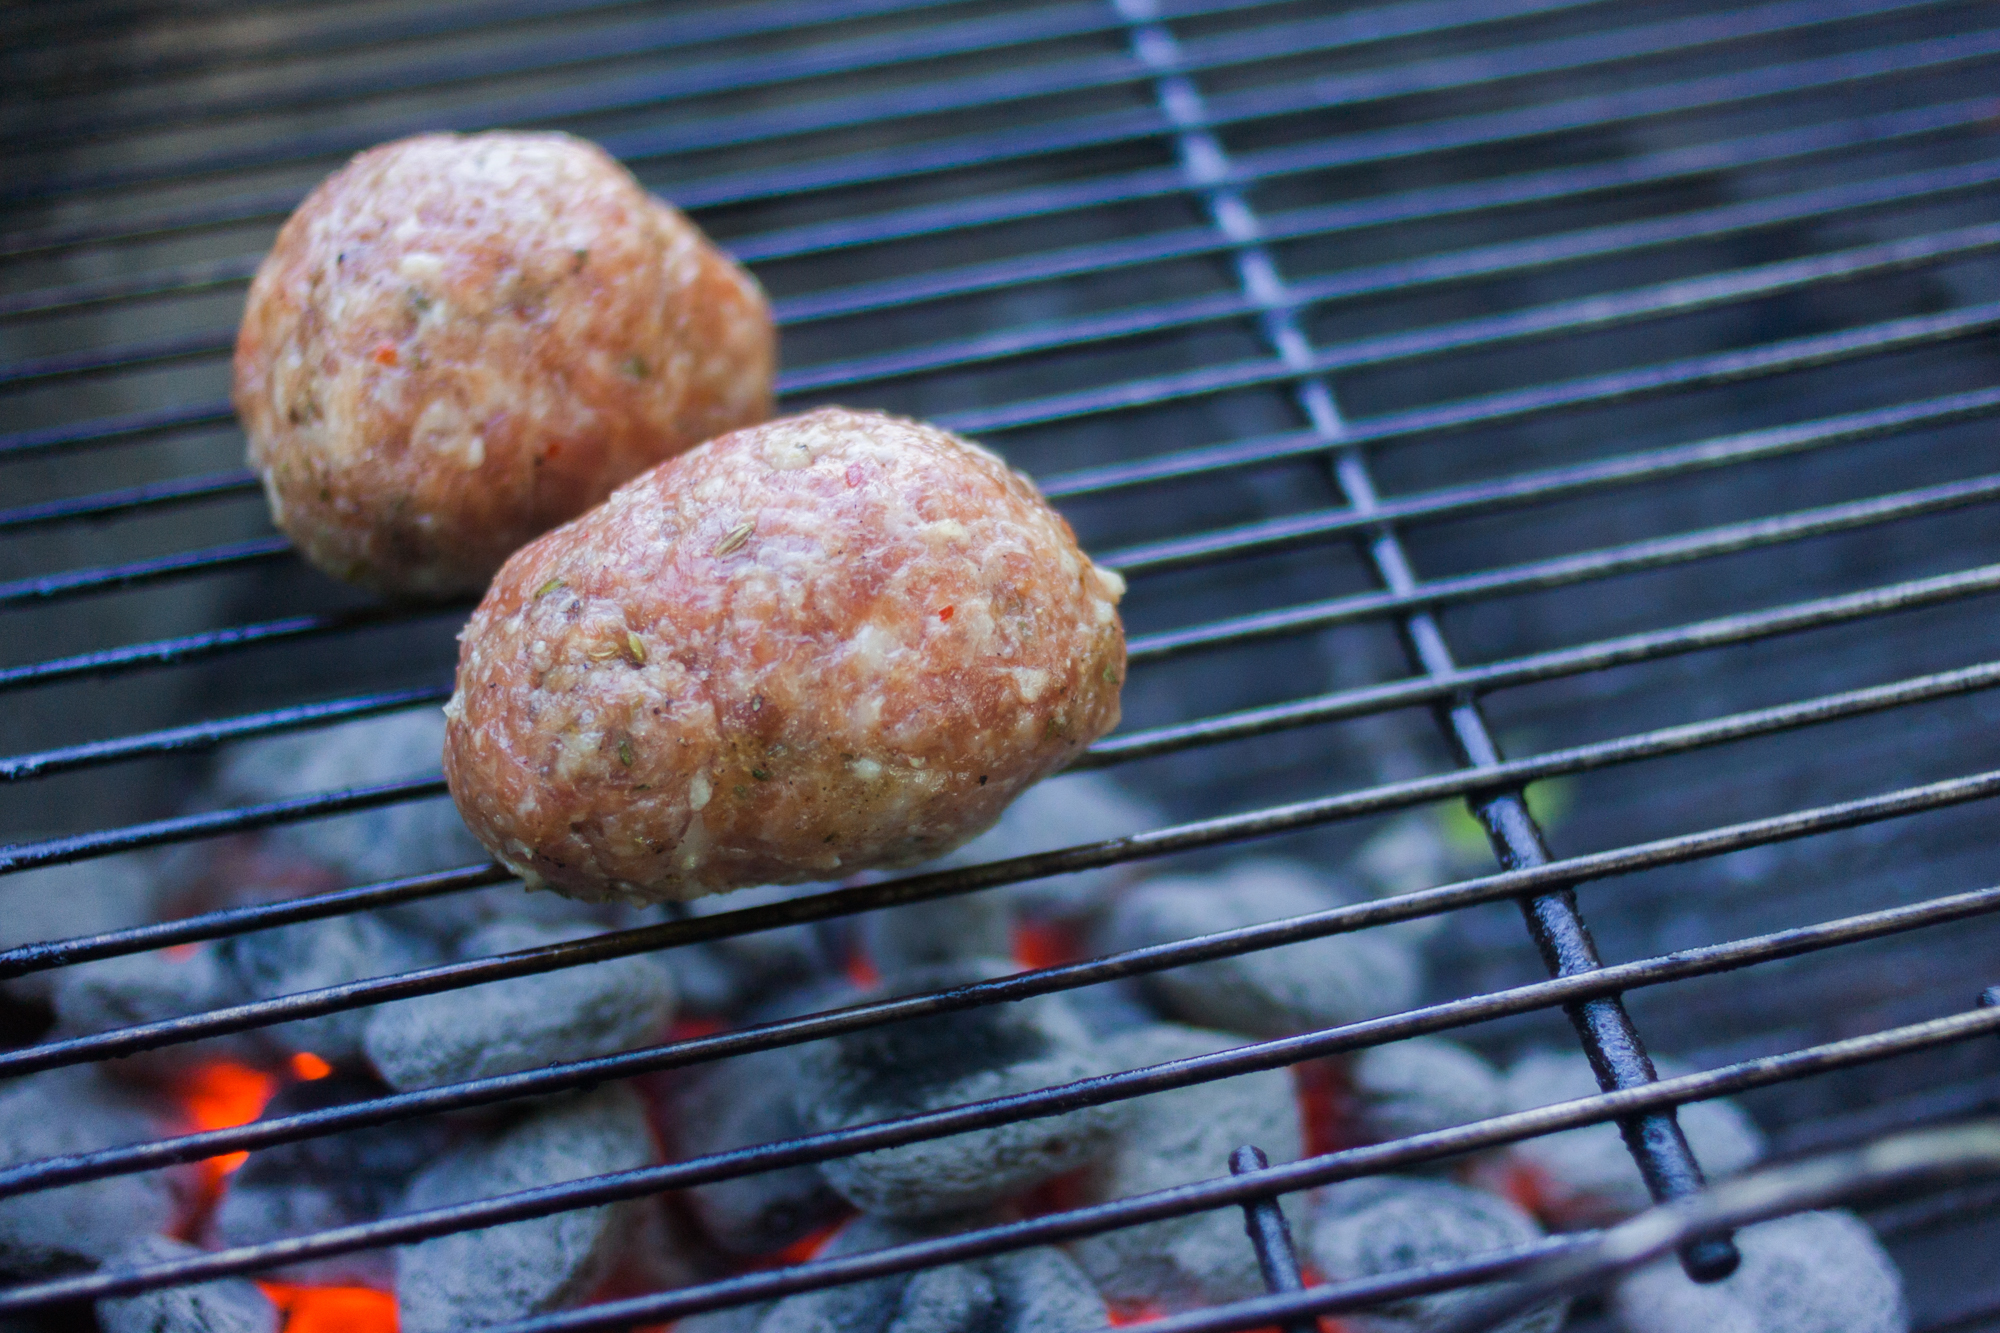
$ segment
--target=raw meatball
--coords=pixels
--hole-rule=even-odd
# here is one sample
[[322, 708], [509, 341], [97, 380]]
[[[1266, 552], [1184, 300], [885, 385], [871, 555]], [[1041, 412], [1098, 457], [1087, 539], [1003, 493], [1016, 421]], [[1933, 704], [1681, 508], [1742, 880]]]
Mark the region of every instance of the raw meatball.
[[756, 283], [597, 146], [560, 134], [424, 135], [364, 152], [316, 189], [286, 223], [252, 283], [235, 353], [235, 401], [276, 522], [309, 560], [337, 576], [396, 596], [437, 597], [479, 592], [507, 556], [533, 537], [585, 510], [642, 470], [703, 440], [768, 416], [775, 351], [769, 309]]
[[1125, 662], [1117, 574], [1095, 568], [1033, 485], [990, 453], [939, 429], [878, 414], [827, 409], [720, 437], [635, 479], [596, 510], [532, 543], [507, 562], [463, 634], [456, 693], [447, 708], [445, 771], [465, 822], [498, 858], [527, 878], [581, 898], [679, 899], [752, 884], [796, 882], [936, 857], [986, 829], [1018, 791], [1062, 766], [1117, 723]]

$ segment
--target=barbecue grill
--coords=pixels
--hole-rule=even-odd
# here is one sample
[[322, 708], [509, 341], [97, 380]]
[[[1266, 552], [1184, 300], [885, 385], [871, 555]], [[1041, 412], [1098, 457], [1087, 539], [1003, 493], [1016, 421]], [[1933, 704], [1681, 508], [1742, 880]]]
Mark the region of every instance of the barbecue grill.
[[[825, 1159], [1446, 1030], [1502, 1048], [1536, 1034], [1582, 1043], [1606, 1095], [1274, 1168], [1245, 1155], [1203, 1185], [541, 1316], [508, 1333], [627, 1327], [1215, 1207], [1244, 1207], [1274, 1290], [1298, 1285], [1268, 1200], [1277, 1193], [1614, 1118], [1656, 1199], [1702, 1187], [1674, 1107], [1739, 1094], [1787, 1154], [1829, 1149], [1992, 1107], [1997, 882], [1985, 800], [2000, 793], [1996, 730], [2000, 367], [1994, 9], [1932, 0], [1412, 1], [1333, 7], [1274, 0], [756, 0], [719, 9], [621, 0], [470, 0], [425, 6], [92, 0], [1, 15], [9, 171], [0, 186], [5, 610], [5, 874], [442, 797], [438, 778], [191, 811], [194, 777], [218, 748], [443, 701], [462, 609], [380, 607], [305, 570], [267, 525], [225, 394], [241, 291], [279, 220], [345, 154], [419, 129], [548, 126], [595, 137], [759, 274], [783, 326], [785, 408], [835, 401], [921, 415], [991, 443], [1039, 478], [1096, 556], [1132, 580], [1126, 725], [1087, 756], [1158, 800], [1176, 822], [1127, 839], [875, 882], [80, 1037], [44, 1038], [32, 1005], [6, 1008], [8, 1078], [370, 1004], [1079, 870], [1256, 845], [1337, 864], [1398, 811], [1469, 808], [1498, 868], [1325, 914], [603, 1057], [0, 1170], [2, 1196], [540, 1094], [1439, 913], [1427, 1003], [1392, 1016], [1063, 1087], [149, 1266], [0, 1289], [6, 1317]], [[507, 877], [476, 865], [0, 951], [0, 979], [485, 887]], [[2000, 1283], [1965, 1258], [1990, 1238], [1998, 1195], [1970, 1184], [1870, 1214], [1904, 1266], [1920, 1328], [2000, 1328]], [[1504, 1276], [1574, 1240], [1527, 1252], [1173, 1317], [1174, 1333], [1241, 1328]], [[1716, 1236], [1681, 1250], [1690, 1274], [1721, 1277], [1736, 1251]], [[1648, 1048], [1688, 1058], [1704, 1073], [1658, 1080]]]

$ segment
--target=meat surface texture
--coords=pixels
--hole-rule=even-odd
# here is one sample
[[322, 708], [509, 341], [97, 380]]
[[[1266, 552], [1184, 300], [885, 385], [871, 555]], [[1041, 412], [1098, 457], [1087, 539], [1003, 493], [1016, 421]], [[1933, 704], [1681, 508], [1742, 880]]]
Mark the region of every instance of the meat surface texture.
[[236, 346], [234, 396], [275, 521], [310, 561], [338, 577], [401, 598], [478, 594], [508, 555], [538, 534], [584, 511], [641, 471], [710, 437], [767, 417], [776, 344], [767, 303], [757, 285], [679, 212], [648, 195], [626, 170], [594, 145], [557, 133], [424, 134], [365, 152], [321, 184], [286, 223], [252, 283]]
[[581, 898], [680, 899], [747, 885], [817, 880], [938, 857], [989, 827], [1016, 793], [1062, 767], [1117, 723], [1125, 662], [1118, 575], [1095, 567], [1033, 485], [989, 452], [936, 428], [878, 414], [825, 409], [726, 435], [642, 475], [589, 514], [544, 536], [507, 561], [464, 633], [444, 752], [447, 778], [466, 823], [500, 860], [530, 880]]

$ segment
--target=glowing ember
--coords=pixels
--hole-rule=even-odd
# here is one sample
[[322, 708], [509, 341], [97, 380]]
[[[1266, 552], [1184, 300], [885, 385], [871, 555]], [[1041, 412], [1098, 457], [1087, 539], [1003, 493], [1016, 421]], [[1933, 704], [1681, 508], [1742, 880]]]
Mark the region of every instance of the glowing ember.
[[848, 1219], [844, 1218], [812, 1232], [771, 1255], [756, 1267], [780, 1267], [804, 1263], [816, 1258], [846, 1224]]
[[1498, 1179], [1481, 1182], [1494, 1189], [1529, 1214], [1545, 1218], [1552, 1211], [1548, 1176], [1541, 1170], [1530, 1164], [1519, 1162], [1507, 1162], [1497, 1174]]
[[1030, 1189], [1014, 1202], [1022, 1216], [1031, 1218], [1081, 1208], [1093, 1202], [1087, 1187], [1092, 1168], [1085, 1166], [1051, 1178]]
[[282, 1333], [396, 1333], [398, 1326], [396, 1301], [390, 1293], [358, 1287], [308, 1286], [259, 1281], [258, 1285], [283, 1315]]
[[1012, 934], [1012, 950], [1015, 960], [1025, 968], [1034, 969], [1050, 967], [1076, 961], [1087, 955], [1078, 932], [1065, 923], [1024, 921], [1015, 925]]
[[331, 1065], [320, 1057], [308, 1052], [301, 1052], [291, 1056], [290, 1068], [294, 1077], [302, 1081], [313, 1081], [329, 1076], [332, 1071]]
[[1319, 1155], [1353, 1146], [1353, 1139], [1348, 1127], [1350, 1093], [1344, 1071], [1334, 1060], [1318, 1059], [1292, 1066], [1297, 1100], [1305, 1133], [1305, 1148], [1308, 1155]]
[[[215, 1061], [195, 1069], [179, 1086], [180, 1101], [187, 1116], [197, 1130], [212, 1130], [240, 1126], [256, 1120], [276, 1090], [279, 1081], [274, 1075], [231, 1062]], [[239, 1168], [247, 1160], [248, 1152], [237, 1152], [206, 1160], [202, 1167], [218, 1184], [221, 1177]]]
[[847, 958], [845, 969], [846, 977], [857, 987], [864, 990], [871, 990], [880, 984], [880, 974], [870, 958], [858, 950]]
[[1121, 1327], [1148, 1322], [1163, 1317], [1167, 1311], [1149, 1303], [1108, 1303], [1107, 1310], [1110, 1326]]
[[685, 1041], [713, 1035], [726, 1030], [727, 1024], [712, 1016], [699, 1015], [677, 1017], [670, 1026], [666, 1034], [666, 1040], [674, 1042]]

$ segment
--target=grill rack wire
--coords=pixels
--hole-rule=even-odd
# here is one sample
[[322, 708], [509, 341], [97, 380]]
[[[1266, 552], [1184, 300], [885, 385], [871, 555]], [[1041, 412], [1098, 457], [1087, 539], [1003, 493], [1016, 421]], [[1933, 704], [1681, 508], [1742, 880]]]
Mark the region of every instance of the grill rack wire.
[[[1675, 1106], [2000, 1033], [2000, 1011], [1978, 1007], [1673, 1079], [1657, 1079], [1624, 993], [1981, 916], [2000, 909], [2000, 888], [1977, 889], [1614, 965], [1599, 959], [1574, 893], [1588, 883], [1980, 802], [2000, 791], [2000, 768], [1581, 855], [1553, 857], [1522, 795], [1529, 784], [1961, 697], [2000, 685], [2000, 662], [1975, 663], [1506, 760], [1481, 709], [1493, 693], [1946, 606], [2000, 590], [2000, 563], [1973, 566], [1464, 667], [1447, 644], [1443, 609], [1691, 564], [1991, 503], [2000, 474], [1976, 475], [1456, 575], [1419, 577], [1406, 538], [1429, 526], [1983, 420], [2000, 408], [2000, 388], [1977, 387], [1423, 491], [1378, 494], [1374, 452], [1524, 421], [1959, 345], [2000, 325], [2000, 302], [1981, 302], [1362, 416], [1344, 415], [1331, 385], [1338, 374], [1636, 325], [1989, 256], [2000, 227], [1975, 223], [1341, 341], [1313, 337], [1310, 315], [1327, 307], [1937, 201], [1993, 197], [2000, 159], [1990, 156], [1288, 279], [1281, 247], [1411, 222], [1461, 219], [1902, 145], [1978, 140], [1995, 109], [1984, 96], [1895, 106], [1593, 160], [1288, 209], [1258, 208], [1251, 193], [1274, 183], [1872, 87], [1992, 65], [2000, 39], [1981, 7], [1922, 0], [1848, 0], [1619, 17], [1591, 0], [1418, 0], [1308, 16], [1275, 0], [1122, 0], [971, 13], [949, 0], [856, 0], [621, 17], [631, 0], [501, 0], [348, 22], [334, 6], [297, 31], [140, 57], [74, 45], [26, 8], [4, 18], [15, 79], [46, 99], [6, 151], [20, 156], [376, 97], [607, 64], [653, 50], [688, 56], [671, 69], [198, 149], [110, 156], [107, 166], [17, 171], [0, 207], [57, 218], [0, 235], [0, 253], [23, 263], [261, 226], [285, 215], [299, 189], [235, 190], [238, 177], [305, 167], [416, 128], [575, 123], [692, 100], [1005, 53], [1020, 60], [882, 89], [661, 119], [596, 136], [633, 164], [803, 142], [790, 160], [675, 177], [671, 197], [697, 214], [1138, 143], [1169, 161], [775, 227], [728, 241], [743, 259], [773, 265], [1168, 199], [1194, 206], [1197, 223], [948, 267], [927, 266], [777, 300], [786, 329], [1194, 258], [1222, 261], [1234, 283], [1199, 295], [805, 364], [780, 382], [794, 401], [1185, 330], [1247, 324], [1262, 344], [1229, 361], [930, 413], [946, 425], [996, 438], [1268, 388], [1284, 396], [1298, 425], [1045, 476], [1052, 498], [1080, 501], [1303, 462], [1324, 469], [1330, 504], [1104, 552], [1131, 579], [1354, 543], [1375, 587], [1133, 636], [1135, 667], [1362, 624], [1393, 624], [1416, 674], [1114, 735], [1079, 766], [1102, 767], [1418, 707], [1432, 709], [1457, 761], [1453, 769], [1001, 863], [892, 880], [0, 1053], [0, 1076], [32, 1072], [489, 980], [1247, 840], [1453, 799], [1468, 801], [1500, 859], [1499, 873], [1296, 919], [559, 1066], [0, 1170], [0, 1197], [717, 1058], [1485, 903], [1517, 901], [1551, 977], [1356, 1024], [1014, 1097], [135, 1269], [0, 1290], [0, 1315], [378, 1246], [1041, 1115], [1536, 1010], [1567, 1011], [1606, 1091], [1602, 1096], [1273, 1168], [1242, 1159], [1214, 1181], [945, 1238], [520, 1321], [509, 1333], [628, 1326], [1219, 1206], [1256, 1206], [1281, 1191], [1421, 1163], [1578, 1124], [1617, 1120], [1656, 1197], [1685, 1195], [1702, 1180], [1671, 1115]], [[1679, 78], [1363, 127], [1270, 147], [1232, 146], [1230, 135], [1271, 121], [1596, 73], [1911, 17], [1935, 17], [1938, 32]], [[0, 952], [0, 978], [502, 883], [495, 867], [471, 867]], [[98, 680], [459, 614], [346, 605], [28, 662], [0, 670], [8, 691]], [[21, 753], [0, 761], [0, 782], [19, 783], [439, 702], [437, 686], [360, 693]], [[0, 874], [437, 796], [443, 784], [425, 779], [23, 841], [0, 850]], [[0, 606], [21, 610], [289, 562], [282, 539], [256, 537], [0, 582]], [[0, 325], [21, 326], [240, 289], [256, 255], [7, 290]], [[213, 331], [70, 348], [0, 364], [0, 391], [30, 406], [97, 381], [219, 359], [230, 333]], [[0, 460], [28, 462], [210, 434], [231, 420], [226, 402], [192, 400], [89, 419], [66, 413], [0, 435]], [[0, 531], [32, 533], [243, 499], [255, 485], [236, 470], [172, 478], [0, 510]], [[1312, 1292], [1316, 1311], [1492, 1280], [1578, 1241], [1559, 1237], [1532, 1251]], [[174, 99], [174, 81], [343, 52], [388, 64], [201, 103]], [[1027, 108], [1111, 89], [1137, 94], [1130, 104], [993, 130], [926, 134], [926, 117]], [[1216, 89], [1207, 85], [1307, 55], [1356, 56], [1352, 69]], [[1273, 1310], [1254, 1302], [1168, 1319], [1161, 1333], [1258, 1327]], [[160, 109], [92, 110], [92, 88], [113, 77], [161, 83]], [[473, 30], [495, 38], [491, 52], [398, 62], [400, 47]], [[814, 148], [835, 126], [882, 134], [917, 126], [899, 147]], [[705, 48], [816, 28], [821, 39], [753, 58]], [[1472, 45], [1371, 64], [1373, 49], [1471, 35]], [[1732, 1251], [1718, 1238], [1683, 1254], [1692, 1271], [1726, 1272]], [[146, 4], [91, 5], [108, 24], [158, 19]], [[216, 0], [197, 14], [216, 23], [261, 9], [253, 0]], [[1089, 36], [1111, 41], [1083, 57], [1029, 58]], [[609, 26], [567, 36], [538, 24], [608, 15]], [[163, 207], [87, 207], [147, 191], [170, 196]], [[863, 18], [908, 22], [887, 35], [834, 32]], [[1918, 1120], [1969, 1108], [1919, 1104]]]

